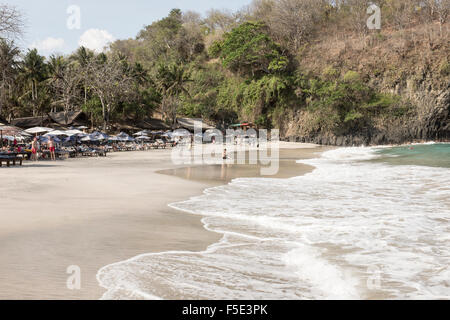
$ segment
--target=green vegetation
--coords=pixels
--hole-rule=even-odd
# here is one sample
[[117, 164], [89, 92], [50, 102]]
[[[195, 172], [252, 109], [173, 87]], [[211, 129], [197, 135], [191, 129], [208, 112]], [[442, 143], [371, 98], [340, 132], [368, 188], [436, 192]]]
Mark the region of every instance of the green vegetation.
[[[69, 111], [81, 108], [88, 113], [94, 125], [107, 127], [111, 122], [127, 119], [136, 120], [152, 115], [156, 109], [162, 112], [168, 123], [173, 123], [177, 116], [202, 117], [223, 126], [240, 121], [252, 121], [262, 127], [280, 127], [287, 116], [300, 112], [306, 113], [308, 121], [303, 129], [309, 132], [331, 131], [337, 133], [346, 133], [369, 126], [375, 119], [400, 117], [408, 113], [409, 105], [398, 96], [379, 92], [369, 84], [365, 75], [333, 62], [317, 73], [308, 72], [302, 54], [322, 32], [341, 29], [354, 35], [360, 36], [370, 32], [365, 28], [367, 1], [361, 0], [343, 1], [309, 0], [256, 0], [248, 9], [233, 13], [213, 9], [204, 17], [194, 12], [183, 12], [174, 8], [166, 17], [143, 28], [134, 39], [114, 41], [106, 53], [96, 54], [82, 47], [71, 55], [43, 57], [34, 49], [21, 55], [11, 39], [0, 37], [0, 116], [7, 118], [44, 114], [53, 111]], [[445, 12], [440, 6], [429, 9], [428, 2], [421, 2], [421, 11], [410, 11], [413, 1], [400, 0], [382, 2], [383, 25], [399, 30], [411, 22], [439, 21]], [[445, 59], [438, 70], [443, 75], [449, 75], [449, 62]], [[384, 41], [384, 35], [374, 35], [376, 41]]]

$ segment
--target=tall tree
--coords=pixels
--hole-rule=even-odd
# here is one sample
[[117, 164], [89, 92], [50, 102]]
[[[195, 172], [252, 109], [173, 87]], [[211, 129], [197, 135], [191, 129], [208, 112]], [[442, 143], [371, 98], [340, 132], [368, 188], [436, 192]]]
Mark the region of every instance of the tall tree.
[[12, 92], [12, 88], [15, 79], [17, 75], [18, 67], [18, 59], [20, 51], [13, 43], [5, 40], [0, 40], [0, 68], [1, 72], [0, 77], [1, 84], [0, 85], [0, 115], [2, 115], [3, 110], [7, 103], [7, 98], [11, 96]]
[[5, 4], [0, 4], [0, 38], [5, 39], [10, 39], [10, 40], [19, 38], [23, 35], [24, 23], [23, 17], [20, 11], [16, 7]]
[[56, 98], [53, 102], [53, 106], [61, 105], [63, 108], [66, 124], [68, 121], [68, 112], [73, 110], [75, 104], [79, 98], [79, 87], [82, 77], [73, 62], [72, 65], [61, 56], [51, 56], [48, 66], [50, 78], [48, 80]]
[[190, 73], [183, 67], [176, 64], [169, 65], [160, 65], [156, 78], [157, 85], [163, 97], [162, 106], [163, 110], [168, 110], [166, 115], [174, 124], [176, 119], [176, 112], [180, 104], [178, 100], [181, 94], [184, 94], [190, 98], [190, 94], [186, 87], [187, 83], [192, 81]]
[[88, 103], [87, 102], [88, 96], [87, 75], [87, 68], [90, 62], [94, 57], [94, 52], [88, 49], [83, 46], [82, 46], [72, 55], [72, 59], [73, 59], [77, 62], [79, 71], [82, 78], [84, 94], [84, 104]]
[[112, 115], [119, 103], [127, 100], [132, 92], [132, 78], [126, 73], [120, 60], [114, 57], [108, 59], [103, 56], [98, 56], [95, 60], [90, 62], [88, 66], [88, 80], [89, 86], [99, 99], [102, 105], [103, 129], [107, 129]]
[[25, 81], [29, 83], [30, 91], [25, 94], [31, 93], [31, 99], [33, 114], [33, 116], [36, 116], [37, 109], [38, 91], [38, 86], [41, 81], [45, 80], [46, 76], [46, 71], [45, 57], [38, 54], [37, 49], [32, 49], [26, 54], [21, 65], [21, 69], [22, 75]]
[[280, 46], [271, 39], [267, 25], [262, 22], [246, 22], [224, 35], [223, 41], [216, 42], [210, 49], [210, 54], [222, 59], [223, 66], [243, 75], [249, 75], [253, 77], [284, 71], [288, 66], [288, 58], [284, 55]]

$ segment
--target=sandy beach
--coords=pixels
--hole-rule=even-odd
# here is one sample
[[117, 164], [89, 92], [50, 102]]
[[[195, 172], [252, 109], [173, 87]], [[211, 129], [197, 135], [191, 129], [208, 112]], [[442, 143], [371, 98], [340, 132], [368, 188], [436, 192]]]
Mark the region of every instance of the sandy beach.
[[[168, 208], [168, 204], [201, 194], [205, 188], [226, 183], [234, 178], [258, 176], [258, 166], [240, 165], [216, 166], [198, 166], [188, 168], [172, 164], [169, 150], [155, 150], [144, 152], [114, 153], [105, 158], [72, 159], [64, 161], [31, 163], [27, 161], [23, 167], [0, 168], [1, 181], [0, 188], [1, 199], [0, 212], [0, 299], [99, 299], [104, 292], [96, 280], [97, 271], [106, 265], [128, 259], [140, 254], [173, 250], [200, 251], [217, 241], [220, 235], [205, 230], [198, 216], [194, 216]], [[313, 145], [283, 143], [281, 147], [279, 178], [298, 176], [310, 171], [312, 167], [294, 163], [299, 159], [310, 158], [322, 150]], [[81, 268], [81, 290], [68, 290], [66, 283], [68, 277], [67, 268], [73, 264]]]

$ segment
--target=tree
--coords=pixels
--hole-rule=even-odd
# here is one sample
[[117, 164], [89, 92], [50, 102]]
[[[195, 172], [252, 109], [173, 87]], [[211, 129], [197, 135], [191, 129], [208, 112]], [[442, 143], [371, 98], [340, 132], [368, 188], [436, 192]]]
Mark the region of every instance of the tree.
[[0, 79], [1, 83], [0, 88], [0, 116], [3, 110], [7, 103], [7, 97], [12, 95], [12, 88], [13, 84], [18, 72], [18, 58], [21, 51], [12, 43], [8, 42], [5, 40], [0, 40], [0, 71], [1, 69]]
[[156, 82], [159, 90], [162, 96], [162, 102], [161, 106], [164, 111], [162, 112], [175, 123], [176, 117], [176, 112], [178, 109], [180, 104], [178, 100], [180, 95], [184, 94], [191, 98], [190, 94], [186, 87], [187, 83], [192, 81], [190, 73], [184, 68], [176, 64], [169, 65], [160, 65], [156, 78]]
[[442, 33], [442, 27], [446, 22], [448, 18], [448, 16], [450, 12], [450, 0], [426, 0], [424, 1], [427, 7], [428, 17], [432, 22], [435, 18], [439, 21], [441, 33]]
[[224, 67], [244, 75], [259, 76], [267, 74], [282, 72], [287, 69], [289, 62], [288, 58], [283, 54], [280, 46], [271, 39], [267, 25], [262, 22], [246, 22], [224, 35], [223, 41], [217, 41], [210, 49], [210, 54], [221, 58]]
[[177, 54], [177, 35], [182, 28], [182, 14], [180, 9], [172, 9], [168, 17], [162, 19], [144, 28], [139, 34], [137, 38], [138, 40], [145, 41], [147, 45], [146, 48], [149, 52], [150, 58], [161, 61], [170, 59], [172, 54]]
[[204, 19], [204, 23], [211, 32], [221, 31], [222, 32], [229, 32], [232, 28], [236, 26], [236, 16], [232, 13], [226, 10], [210, 9], [206, 14], [206, 18]]
[[261, 0], [253, 2], [252, 6], [255, 17], [266, 22], [270, 28], [270, 31], [276, 41], [283, 43], [290, 48], [293, 53], [296, 53], [306, 41], [310, 39], [319, 24], [325, 16], [325, 10], [328, 2], [323, 0]]
[[24, 79], [30, 85], [30, 91], [25, 94], [27, 95], [31, 92], [31, 99], [33, 114], [33, 116], [36, 116], [37, 109], [38, 91], [38, 86], [41, 81], [45, 80], [46, 76], [46, 71], [45, 57], [39, 55], [36, 48], [28, 51], [23, 60], [21, 64], [21, 72]]
[[66, 123], [68, 120], [68, 112], [74, 109], [74, 105], [80, 97], [79, 94], [79, 86], [82, 80], [82, 76], [73, 64], [69, 64], [62, 56], [51, 56], [48, 64], [49, 68], [49, 76], [50, 74], [49, 82], [57, 100], [53, 101], [53, 106], [58, 105], [62, 105]]
[[19, 38], [23, 34], [24, 24], [23, 18], [21, 13], [15, 7], [8, 5], [0, 4], [0, 39], [12, 39]]
[[88, 72], [88, 80], [89, 86], [99, 99], [102, 106], [103, 125], [103, 129], [106, 130], [110, 121], [110, 117], [120, 103], [126, 101], [132, 92], [132, 79], [124, 70], [120, 60], [115, 57], [105, 60], [105, 57], [99, 55], [96, 59], [90, 62], [87, 68]]
[[180, 95], [182, 92], [189, 96], [189, 93], [185, 86], [186, 83], [191, 81], [190, 77], [190, 73], [183, 67], [176, 64], [169, 65], [160, 65], [158, 72], [156, 76], [158, 86], [163, 95]]
[[87, 67], [92, 59], [94, 58], [94, 52], [88, 49], [83, 46], [82, 46], [72, 55], [72, 59], [77, 62], [79, 71], [82, 79], [84, 94], [84, 104], [88, 103], [87, 102], [88, 96], [87, 75]]

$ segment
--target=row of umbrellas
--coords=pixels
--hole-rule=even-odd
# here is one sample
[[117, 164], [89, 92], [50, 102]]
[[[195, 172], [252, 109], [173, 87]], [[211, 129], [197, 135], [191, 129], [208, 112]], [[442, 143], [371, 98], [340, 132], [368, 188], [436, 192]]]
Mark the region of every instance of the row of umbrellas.
[[[45, 141], [52, 137], [55, 142], [67, 142], [79, 140], [83, 142], [100, 141], [109, 141], [130, 142], [151, 140], [150, 136], [158, 135], [169, 139], [190, 137], [193, 135], [187, 130], [183, 129], [179, 129], [172, 132], [156, 131], [152, 131], [144, 130], [134, 134], [134, 138], [123, 132], [122, 132], [115, 136], [110, 136], [104, 133], [96, 131], [88, 135], [79, 129], [84, 129], [87, 127], [79, 127], [75, 129], [65, 130], [55, 130], [51, 128], [43, 127], [36, 127], [25, 130], [12, 126], [0, 126], [0, 131], [2, 132], [3, 138], [13, 141], [15, 139], [21, 141], [34, 135], [39, 134], [45, 134], [39, 138]], [[200, 138], [218, 136], [220, 133], [215, 132], [215, 130], [208, 130], [205, 134], [199, 133], [195, 134], [195, 138]]]

